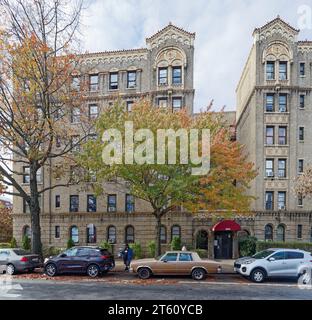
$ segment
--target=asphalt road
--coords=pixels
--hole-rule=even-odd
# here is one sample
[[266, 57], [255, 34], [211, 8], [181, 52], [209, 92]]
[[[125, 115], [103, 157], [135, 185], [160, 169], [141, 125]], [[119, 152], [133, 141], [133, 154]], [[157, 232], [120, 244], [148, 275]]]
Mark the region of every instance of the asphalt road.
[[236, 278], [226, 278], [221, 280], [217, 279], [208, 280], [203, 282], [197, 282], [186, 279], [178, 279], [174, 283], [166, 282], [166, 284], [160, 284], [161, 280], [155, 280], [154, 284], [134, 283], [122, 283], [89, 281], [86, 279], [82, 281], [70, 282], [44, 280], [14, 280], [11, 287], [6, 292], [0, 291], [0, 299], [34, 300], [144, 300], [312, 300], [312, 288], [308, 290], [299, 289], [295, 281], [277, 282], [272, 281], [262, 284], [255, 284], [248, 282], [236, 281]]

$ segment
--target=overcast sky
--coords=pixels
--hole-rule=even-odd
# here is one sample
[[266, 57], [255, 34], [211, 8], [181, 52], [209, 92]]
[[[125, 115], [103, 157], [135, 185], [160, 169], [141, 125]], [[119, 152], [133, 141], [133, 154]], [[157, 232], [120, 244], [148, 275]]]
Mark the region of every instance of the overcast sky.
[[[219, 110], [222, 106], [226, 106], [226, 110], [235, 110], [235, 90], [250, 49], [252, 45], [252, 33], [255, 27], [259, 27], [273, 19], [279, 14], [284, 20], [297, 28], [302, 16], [297, 10], [304, 5], [312, 6], [312, 0], [191, 0], [89, 0], [89, 5], [84, 15], [82, 31], [83, 35], [84, 49], [91, 52], [98, 51], [145, 47], [145, 38], [151, 36], [170, 22], [191, 32], [196, 32], [195, 53], [195, 87], [196, 91], [195, 106], [195, 112], [207, 106], [213, 98], [214, 102], [214, 108]], [[312, 30], [305, 28], [300, 35], [300, 39], [312, 39]]]

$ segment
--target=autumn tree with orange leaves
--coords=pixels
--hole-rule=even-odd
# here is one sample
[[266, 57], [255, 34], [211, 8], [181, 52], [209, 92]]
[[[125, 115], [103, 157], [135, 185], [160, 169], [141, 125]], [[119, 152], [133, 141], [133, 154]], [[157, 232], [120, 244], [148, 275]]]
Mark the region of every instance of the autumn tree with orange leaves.
[[[71, 160], [71, 150], [84, 140], [89, 132], [92, 125], [87, 120], [83, 122], [83, 91], [73, 87], [72, 76], [76, 70], [78, 62], [75, 48], [76, 44], [76, 34], [79, 27], [82, 5], [82, 0], [73, 1], [63, 0], [0, 0], [1, 19], [0, 24], [0, 146], [0, 180], [5, 187], [4, 193], [23, 199], [30, 209], [32, 251], [38, 254], [42, 252], [40, 221], [40, 213], [39, 196], [59, 185], [48, 185], [43, 188], [38, 184], [38, 175], [41, 170], [53, 171], [50, 160], [60, 158], [67, 160], [60, 163], [68, 164]], [[80, 121], [74, 129], [70, 127], [71, 115], [75, 112], [82, 115]], [[73, 144], [69, 137], [74, 134], [80, 134], [80, 139]], [[56, 141], [61, 144], [61, 148], [55, 148]]]
[[[250, 182], [256, 175], [252, 164], [248, 162], [243, 154], [243, 147], [237, 142], [231, 141], [231, 133], [222, 116], [208, 111], [194, 117], [183, 111], [174, 113], [168, 108], [158, 108], [146, 100], [140, 100], [134, 106], [129, 114], [122, 102], [117, 101], [115, 105], [103, 111], [97, 124], [98, 140], [87, 142], [80, 157], [80, 165], [96, 172], [97, 180], [94, 184], [94, 189], [98, 195], [106, 193], [102, 183], [114, 177], [119, 185], [136, 198], [146, 201], [151, 206], [151, 213], [155, 218], [155, 229], [156, 257], [161, 254], [160, 232], [163, 218], [166, 213], [170, 212], [175, 213], [177, 207], [182, 206], [191, 212], [195, 212], [200, 209], [214, 211], [222, 215], [224, 211], [231, 212], [248, 210], [251, 197], [245, 194]], [[196, 176], [191, 173], [195, 165], [190, 160], [181, 162], [180, 146], [183, 140], [174, 136], [176, 143], [167, 141], [168, 146], [163, 164], [158, 164], [156, 160], [158, 153], [157, 142], [141, 137], [139, 141], [134, 141], [134, 148], [142, 157], [141, 161], [128, 164], [124, 162], [107, 165], [103, 163], [103, 151], [115, 138], [104, 143], [101, 138], [108, 129], [118, 129], [124, 142], [127, 135], [125, 128], [125, 122], [132, 122], [134, 131], [147, 128], [156, 138], [158, 130], [170, 130], [172, 136], [182, 128], [190, 136], [190, 129], [198, 129], [199, 135], [199, 152], [201, 149], [201, 129], [210, 129], [211, 139], [211, 169], [209, 173], [203, 176]], [[176, 163], [169, 162], [168, 153], [172, 151], [176, 153]], [[154, 162], [149, 158], [152, 151], [154, 151]], [[125, 146], [120, 152], [124, 156]], [[115, 146], [120, 147], [119, 141]]]

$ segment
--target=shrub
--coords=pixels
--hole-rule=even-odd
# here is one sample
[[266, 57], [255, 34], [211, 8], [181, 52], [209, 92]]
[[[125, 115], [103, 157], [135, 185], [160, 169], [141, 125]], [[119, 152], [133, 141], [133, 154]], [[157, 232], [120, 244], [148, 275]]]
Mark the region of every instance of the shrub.
[[141, 244], [139, 243], [132, 243], [134, 244], [130, 244], [129, 246], [133, 251], [133, 258], [140, 259], [143, 257]]
[[239, 240], [239, 249], [240, 257], [244, 257], [251, 256], [255, 254], [257, 250], [257, 238], [248, 236], [250, 237], [243, 238]]
[[10, 243], [0, 243], [0, 248], [10, 248]]
[[201, 257], [199, 258], [206, 259], [208, 258], [208, 250], [198, 249], [196, 249], [195, 252], [199, 254], [198, 255]]
[[75, 246], [75, 242], [71, 239], [70, 238], [67, 242], [67, 249], [69, 249]]
[[174, 237], [172, 240], [171, 245], [171, 249], [172, 251], [176, 251], [181, 250], [182, 246], [180, 237]]
[[154, 258], [155, 256], [156, 248], [156, 244], [154, 240], [150, 241], [148, 243], [148, 253], [150, 258]]
[[18, 247], [16, 239], [13, 237], [11, 240], [10, 244], [10, 248], [17, 248]]
[[24, 237], [23, 235], [22, 242], [22, 248], [27, 251], [31, 250], [31, 240], [26, 234]]
[[44, 258], [46, 258], [52, 256], [56, 256], [63, 252], [65, 250], [62, 248], [58, 248], [51, 246], [53, 247], [47, 247], [43, 248], [43, 254]]
[[312, 252], [312, 243], [298, 242], [270, 242], [258, 241], [257, 244], [257, 251], [262, 251], [271, 248], [281, 248], [298, 249], [310, 252]]
[[110, 243], [106, 241], [102, 241], [99, 246], [100, 248], [108, 250], [109, 250], [111, 253], [113, 249], [113, 245]]

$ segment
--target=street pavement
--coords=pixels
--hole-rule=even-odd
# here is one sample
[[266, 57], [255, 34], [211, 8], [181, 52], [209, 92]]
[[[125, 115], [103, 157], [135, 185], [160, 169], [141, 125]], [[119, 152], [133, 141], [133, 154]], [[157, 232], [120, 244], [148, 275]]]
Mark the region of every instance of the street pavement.
[[237, 275], [212, 275], [202, 282], [197, 282], [185, 277], [156, 277], [147, 281], [139, 280], [136, 275], [127, 273], [113, 274], [113, 273], [98, 279], [91, 279], [86, 276], [77, 278], [78, 277], [65, 276], [66, 281], [61, 278], [54, 280], [30, 279], [15, 277], [6, 291], [0, 290], [0, 299], [7, 300], [13, 299], [22, 300], [312, 300], [312, 288], [304, 290], [299, 288], [295, 280], [271, 280], [263, 284], [255, 284]]

